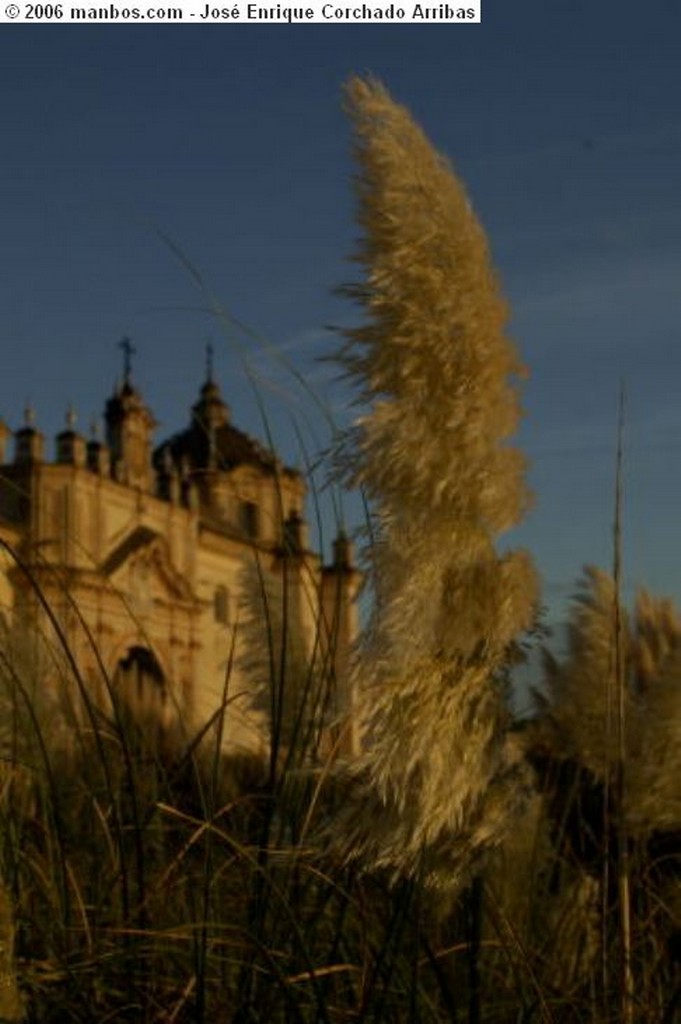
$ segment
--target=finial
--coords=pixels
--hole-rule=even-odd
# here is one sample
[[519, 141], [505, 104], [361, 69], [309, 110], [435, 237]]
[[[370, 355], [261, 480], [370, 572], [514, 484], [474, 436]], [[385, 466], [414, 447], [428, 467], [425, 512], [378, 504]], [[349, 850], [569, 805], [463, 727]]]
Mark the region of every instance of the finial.
[[70, 402], [65, 417], [65, 422], [68, 430], [73, 431], [75, 428], [77, 421], [77, 415], [74, 408]]
[[117, 345], [123, 350], [124, 356], [123, 381], [124, 386], [130, 384], [131, 378], [131, 358], [133, 354], [136, 354], [136, 350], [128, 336], [125, 336]]
[[90, 425], [90, 436], [93, 441], [98, 441], [100, 438], [100, 421], [97, 416], [93, 416]]
[[28, 400], [24, 410], [24, 422], [26, 427], [33, 427], [35, 423], [36, 417], [35, 410], [32, 404]]
[[333, 563], [335, 568], [347, 570], [351, 568], [352, 564], [352, 551], [349, 538], [344, 528], [341, 526], [333, 543]]
[[206, 383], [213, 383], [213, 365], [214, 349], [211, 341], [206, 344]]

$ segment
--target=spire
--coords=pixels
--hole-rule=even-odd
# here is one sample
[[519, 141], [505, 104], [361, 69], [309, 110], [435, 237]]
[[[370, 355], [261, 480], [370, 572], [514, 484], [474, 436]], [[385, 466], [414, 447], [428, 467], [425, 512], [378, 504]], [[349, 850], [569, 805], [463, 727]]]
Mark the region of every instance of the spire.
[[24, 411], [24, 426], [15, 433], [15, 463], [37, 463], [43, 460], [44, 439], [42, 433], [35, 427], [36, 417], [35, 411], [31, 403], [27, 401]]
[[192, 408], [192, 421], [194, 426], [206, 440], [206, 457], [209, 463], [214, 465], [216, 461], [217, 449], [217, 439], [216, 432], [229, 421], [229, 409], [222, 399], [220, 389], [215, 379], [214, 370], [214, 348], [211, 342], [207, 342], [205, 349], [205, 379], [200, 391], [199, 399]]
[[338, 571], [348, 572], [352, 570], [354, 566], [354, 560], [352, 544], [345, 530], [341, 526], [333, 543], [333, 568]]
[[90, 438], [87, 443], [86, 449], [87, 453], [87, 464], [89, 469], [93, 472], [105, 477], [110, 476], [110, 455], [108, 447], [101, 439], [101, 422], [98, 417], [93, 417], [91, 421], [90, 432]]
[[163, 448], [157, 467], [157, 492], [162, 499], [167, 500], [174, 504], [179, 504], [181, 496], [181, 484], [180, 473], [173, 457], [172, 449], [170, 444], [165, 444]]
[[85, 439], [75, 431], [77, 416], [72, 404], [70, 404], [65, 415], [65, 429], [58, 434], [56, 440], [56, 455], [57, 463], [64, 464], [69, 464], [81, 467], [85, 465], [87, 461], [86, 444]]
[[118, 347], [122, 349], [123, 353], [123, 387], [131, 388], [132, 355], [137, 353], [129, 337], [125, 336], [118, 344]]
[[152, 433], [156, 424], [141, 395], [132, 382], [132, 356], [136, 351], [129, 338], [125, 337], [117, 344], [123, 353], [123, 377], [122, 384], [108, 401], [105, 412], [107, 441], [111, 456], [111, 464], [114, 478], [124, 485], [135, 487], [148, 492], [152, 490], [154, 483], [151, 462]]

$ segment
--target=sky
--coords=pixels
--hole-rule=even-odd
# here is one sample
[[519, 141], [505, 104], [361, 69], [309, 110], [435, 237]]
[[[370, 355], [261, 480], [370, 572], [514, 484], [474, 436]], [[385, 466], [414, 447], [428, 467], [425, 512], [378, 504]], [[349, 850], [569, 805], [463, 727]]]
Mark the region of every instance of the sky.
[[[541, 571], [549, 620], [560, 620], [584, 563], [611, 566], [617, 400], [625, 387], [623, 553], [627, 593], [641, 585], [681, 600], [681, 29], [679, 0], [552, 0], [483, 0], [481, 25], [3, 26], [0, 35], [0, 104], [3, 141], [0, 169], [0, 417], [16, 430], [29, 400], [50, 443], [71, 403], [86, 433], [122, 371], [118, 340], [129, 335], [136, 347], [132, 375], [159, 421], [158, 439], [184, 426], [203, 379], [205, 345], [214, 344], [216, 372], [237, 425], [264, 439], [269, 428], [286, 460], [304, 467], [327, 442], [325, 413], [343, 425], [353, 416], [347, 387], [334, 380], [335, 369], [319, 359], [335, 349], [339, 339], [328, 327], [351, 324], [358, 314], [333, 290], [358, 275], [350, 259], [356, 240], [350, 129], [342, 109], [342, 85], [352, 73], [375, 74], [412, 113], [464, 181], [485, 230], [512, 314], [509, 330], [531, 374], [522, 391], [525, 415], [517, 443], [528, 453], [535, 508], [508, 542], [530, 548]], [[350, 499], [345, 513], [351, 523], [359, 507]]]

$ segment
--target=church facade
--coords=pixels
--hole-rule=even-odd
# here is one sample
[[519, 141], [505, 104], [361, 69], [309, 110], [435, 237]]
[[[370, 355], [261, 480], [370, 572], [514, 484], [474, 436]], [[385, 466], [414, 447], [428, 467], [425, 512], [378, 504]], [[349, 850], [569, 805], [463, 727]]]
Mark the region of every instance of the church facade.
[[242, 625], [250, 615], [244, 590], [249, 571], [265, 593], [285, 594], [302, 645], [333, 677], [337, 722], [351, 716], [352, 701], [345, 684], [347, 655], [357, 628], [356, 596], [360, 581], [345, 534], [337, 536], [330, 565], [310, 549], [305, 515], [306, 483], [299, 472], [283, 465], [272, 452], [234, 426], [210, 365], [185, 429], [154, 446], [155, 419], [132, 379], [128, 346], [123, 377], [104, 407], [105, 437], [82, 437], [71, 414], [55, 441], [54, 457], [49, 459], [44, 438], [28, 410], [25, 424], [13, 432], [0, 420], [0, 615], [6, 634], [29, 621], [42, 640], [45, 679], [68, 653], [96, 701], [106, 701], [108, 687], [123, 687], [127, 700], [167, 716], [177, 712], [198, 727], [218, 708], [227, 689], [226, 744], [233, 748], [257, 749], [266, 743], [266, 716], [253, 710], [258, 704], [241, 667]]

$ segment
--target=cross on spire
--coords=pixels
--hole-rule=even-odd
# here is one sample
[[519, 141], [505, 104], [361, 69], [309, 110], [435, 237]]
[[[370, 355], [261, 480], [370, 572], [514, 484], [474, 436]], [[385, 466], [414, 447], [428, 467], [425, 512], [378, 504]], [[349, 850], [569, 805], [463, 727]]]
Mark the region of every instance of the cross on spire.
[[213, 363], [214, 349], [212, 343], [208, 342], [206, 345], [206, 379], [208, 383], [213, 383]]
[[126, 335], [117, 345], [123, 350], [124, 356], [124, 360], [123, 379], [124, 385], [130, 384], [131, 374], [131, 356], [136, 353], [136, 349], [132, 344], [130, 339]]

